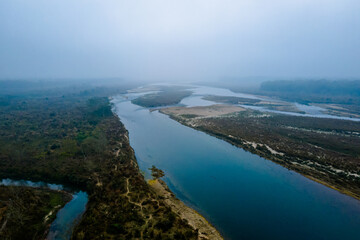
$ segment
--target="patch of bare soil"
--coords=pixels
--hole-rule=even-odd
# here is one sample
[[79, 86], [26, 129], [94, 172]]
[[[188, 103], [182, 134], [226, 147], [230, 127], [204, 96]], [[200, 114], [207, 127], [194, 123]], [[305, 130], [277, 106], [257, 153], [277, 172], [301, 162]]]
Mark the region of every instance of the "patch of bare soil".
[[173, 107], [161, 109], [160, 111], [165, 114], [178, 116], [203, 117], [215, 117], [219, 116], [233, 113], [238, 112], [245, 111], [245, 109], [241, 107], [237, 106], [225, 105], [221, 104], [217, 104], [217, 105], [206, 106], [188, 107]]

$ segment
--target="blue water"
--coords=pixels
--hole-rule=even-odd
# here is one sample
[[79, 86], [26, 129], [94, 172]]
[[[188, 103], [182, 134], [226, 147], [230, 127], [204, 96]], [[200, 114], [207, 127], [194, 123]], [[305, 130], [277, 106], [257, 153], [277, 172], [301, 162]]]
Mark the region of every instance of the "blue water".
[[70, 239], [73, 231], [74, 226], [78, 223], [83, 213], [85, 212], [88, 199], [87, 193], [82, 191], [73, 194], [73, 199], [68, 203], [60, 210], [59, 210], [53, 223], [51, 224], [48, 236], [47, 237], [48, 240], [59, 240]]
[[[86, 192], [80, 191], [72, 194], [72, 200], [67, 203], [63, 208], [58, 211], [56, 218], [53, 222], [50, 227], [48, 237], [47, 235], [47, 240], [63, 240], [70, 239], [74, 227], [78, 222], [86, 209], [86, 205], [88, 201], [88, 196]], [[55, 190], [64, 190], [64, 186], [57, 184], [51, 184], [43, 182], [34, 182], [26, 180], [22, 180], [2, 179], [0, 185], [11, 186], [23, 186], [41, 188], [45, 188]]]
[[132, 104], [129, 100], [120, 96], [113, 99], [114, 109], [129, 132], [131, 145], [134, 149], [140, 168], [150, 174], [147, 170], [151, 165], [155, 165], [166, 172], [165, 180], [171, 189], [182, 200], [205, 216], [221, 233], [227, 239], [356, 239], [360, 239], [360, 202], [356, 200], [308, 179], [292, 171], [286, 169], [272, 162], [233, 146], [223, 141], [182, 125], [162, 114], [148, 110]]

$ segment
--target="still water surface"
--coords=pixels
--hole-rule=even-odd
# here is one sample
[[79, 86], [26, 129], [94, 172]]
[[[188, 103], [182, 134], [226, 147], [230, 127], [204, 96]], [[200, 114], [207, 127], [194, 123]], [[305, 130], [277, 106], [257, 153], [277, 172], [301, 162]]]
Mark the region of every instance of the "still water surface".
[[[49, 240], [67, 240], [71, 238], [72, 232], [74, 227], [78, 222], [85, 211], [88, 200], [88, 196], [86, 192], [80, 191], [72, 193], [72, 200], [67, 203], [63, 208], [58, 211], [55, 220], [51, 224], [48, 235], [46, 239]], [[38, 188], [42, 188], [54, 190], [64, 190], [64, 186], [57, 184], [53, 184], [42, 182], [34, 182], [26, 180], [21, 180], [3, 179], [0, 181], [0, 185], [11, 186], [22, 186]]]
[[[206, 134], [184, 126], [157, 111], [151, 112], [147, 109], [134, 105], [129, 101], [135, 97], [128, 93], [126, 98], [119, 96], [113, 98], [114, 109], [129, 132], [131, 146], [133, 147], [140, 167], [149, 176], [148, 168], [154, 165], [164, 170], [166, 174], [165, 181], [173, 192], [182, 200], [205, 216], [221, 233], [227, 239], [360, 239], [360, 202], [356, 200], [308, 179], [292, 171], [286, 169], [276, 164]], [[185, 100], [191, 103], [191, 99]]]

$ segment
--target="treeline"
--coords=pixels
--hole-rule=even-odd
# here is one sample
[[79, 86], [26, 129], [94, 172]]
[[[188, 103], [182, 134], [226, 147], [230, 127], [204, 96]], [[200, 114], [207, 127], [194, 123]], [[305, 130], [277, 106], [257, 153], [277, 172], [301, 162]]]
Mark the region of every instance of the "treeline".
[[324, 103], [343, 104], [356, 105], [360, 104], [360, 80], [338, 80], [334, 81], [328, 80], [293, 80], [291, 81], [280, 80], [276, 81], [271, 81], [263, 82], [260, 87], [261, 94], [276, 96], [287, 100], [305, 103], [313, 102], [314, 103]]
[[71, 79], [48, 80], [20, 80], [0, 80], [0, 106], [8, 103], [12, 99], [35, 97], [77, 97], [81, 96], [82, 97], [107, 96], [126, 92], [126, 90], [140, 86], [141, 82], [127, 82], [120, 79], [77, 79], [69, 80]]

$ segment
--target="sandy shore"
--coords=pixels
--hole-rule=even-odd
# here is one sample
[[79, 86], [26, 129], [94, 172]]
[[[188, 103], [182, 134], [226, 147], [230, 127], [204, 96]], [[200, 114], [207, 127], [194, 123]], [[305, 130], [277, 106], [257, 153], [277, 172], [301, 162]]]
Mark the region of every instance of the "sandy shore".
[[161, 109], [160, 112], [161, 112], [168, 115], [173, 115], [177, 116], [188, 115], [195, 117], [214, 117], [228, 114], [238, 112], [245, 111], [245, 109], [241, 107], [237, 106], [225, 105], [221, 104], [217, 104], [215, 105], [208, 106], [188, 107], [173, 107]]
[[183, 219], [187, 220], [188, 224], [194, 228], [198, 230], [199, 234], [198, 239], [209, 239], [213, 240], [224, 239], [220, 234], [206, 219], [193, 209], [185, 205], [183, 202], [176, 198], [174, 194], [170, 190], [167, 186], [165, 182], [161, 180], [148, 180], [149, 184], [156, 193], [164, 198], [164, 202], [171, 208], [173, 212], [180, 216]]

